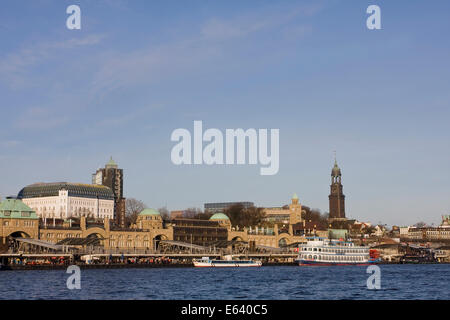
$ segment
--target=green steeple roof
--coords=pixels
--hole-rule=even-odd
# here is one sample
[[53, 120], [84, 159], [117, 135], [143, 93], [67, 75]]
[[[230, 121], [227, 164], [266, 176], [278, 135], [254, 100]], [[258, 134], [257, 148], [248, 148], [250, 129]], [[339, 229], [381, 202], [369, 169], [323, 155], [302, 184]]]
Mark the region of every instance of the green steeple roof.
[[109, 162], [106, 164], [106, 167], [110, 167], [117, 168], [118, 166], [117, 164], [113, 159], [111, 155]]
[[341, 171], [337, 163], [336, 155], [336, 151], [334, 151], [334, 166], [332, 170], [331, 176], [336, 177], [341, 176]]
[[296, 193], [295, 192], [292, 198], [293, 199], [299, 200], [297, 199], [299, 199]]

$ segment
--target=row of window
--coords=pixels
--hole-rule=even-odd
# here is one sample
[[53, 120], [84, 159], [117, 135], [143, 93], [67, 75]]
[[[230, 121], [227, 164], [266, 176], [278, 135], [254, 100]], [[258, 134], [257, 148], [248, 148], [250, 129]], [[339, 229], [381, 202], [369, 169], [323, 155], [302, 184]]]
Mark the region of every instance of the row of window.
[[[119, 240], [124, 239], [125, 236], [123, 235], [119, 235], [118, 238]], [[111, 240], [113, 240], [117, 237], [115, 235], [111, 235]], [[134, 237], [130, 235], [129, 236], [128, 234], [127, 239], [131, 239]], [[138, 240], [141, 239], [139, 235], [135, 237], [137, 241]], [[144, 240], [148, 240], [148, 236], [144, 236], [143, 238]]]
[[[6, 226], [20, 226], [20, 221], [18, 220], [16, 220], [15, 223], [13, 222], [12, 221], [10, 225], [10, 221], [4, 221], [3, 225]], [[23, 221], [23, 226], [26, 227], [34, 227], [35, 225], [35, 221], [31, 221], [25, 220], [27, 221]]]
[[[122, 241], [118, 241], [117, 243], [117, 247], [125, 247], [125, 246], [129, 248], [135, 247], [138, 248], [142, 247], [149, 248], [149, 241], [142, 241], [144, 242], [138, 241], [133, 242], [131, 241], [126, 241], [128, 242]], [[116, 248], [116, 241], [112, 240], [110, 242], [110, 247], [114, 248], [115, 246]]]
[[364, 257], [360, 256], [340, 256], [320, 255], [312, 255], [302, 254], [301, 257], [302, 259], [313, 260], [323, 261], [334, 262], [361, 262], [366, 260]]
[[[31, 212], [23, 211], [19, 212], [21, 213], [21, 217], [29, 217], [31, 216]], [[11, 216], [11, 211], [5, 211], [3, 212], [4, 216], [9, 217]]]
[[347, 249], [327, 248], [317, 248], [307, 247], [303, 247], [302, 250], [303, 251], [325, 252], [330, 253], [337, 253], [341, 254], [348, 253], [364, 253], [368, 252], [364, 249]]
[[61, 238], [81, 238], [81, 234], [77, 233], [78, 234], [67, 233], [69, 234], [63, 234], [59, 233], [57, 234], [53, 233], [49, 233], [45, 234], [44, 233], [40, 233], [40, 237], [41, 239], [45, 237], [46, 235], [46, 239]]

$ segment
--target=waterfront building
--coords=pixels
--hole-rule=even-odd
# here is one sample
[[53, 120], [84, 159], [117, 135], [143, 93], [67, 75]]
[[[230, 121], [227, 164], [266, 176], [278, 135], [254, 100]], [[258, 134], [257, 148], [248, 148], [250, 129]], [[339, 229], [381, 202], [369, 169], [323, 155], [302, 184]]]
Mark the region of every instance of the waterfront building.
[[[8, 199], [0, 204], [0, 237], [2, 245], [0, 253], [13, 247], [11, 243], [19, 244], [30, 245], [48, 250], [60, 245], [84, 248], [95, 246], [97, 252], [111, 252], [122, 253], [145, 252], [159, 248], [162, 242], [166, 247], [172, 245], [187, 248], [191, 245], [210, 247], [226, 247], [238, 243], [255, 249], [270, 250], [306, 241], [304, 235], [295, 235], [291, 225], [287, 228], [278, 228], [277, 223], [272, 228], [259, 226], [244, 228], [233, 227], [229, 218], [224, 213], [216, 213], [208, 220], [179, 218], [164, 222], [158, 210], [148, 208], [139, 213], [136, 223], [128, 228], [123, 228], [115, 224], [111, 224], [111, 218], [97, 218], [87, 215], [75, 216], [65, 219], [58, 219], [57, 223], [45, 223], [34, 210], [19, 199]], [[113, 202], [109, 209], [113, 210]]]
[[347, 239], [348, 237], [348, 230], [344, 229], [328, 229], [328, 238], [333, 239]]
[[346, 220], [345, 211], [345, 196], [343, 193], [343, 186], [341, 180], [342, 175], [341, 170], [338, 165], [335, 158], [335, 163], [331, 173], [331, 180], [329, 200], [329, 217], [330, 221], [341, 220]]
[[399, 232], [400, 238], [405, 237], [408, 235], [409, 229], [412, 227], [408, 226], [402, 226], [400, 227], [399, 228]]
[[214, 245], [220, 242], [226, 242], [228, 239], [228, 232], [230, 224], [229, 218], [222, 213], [215, 213], [209, 220], [189, 219], [178, 218], [172, 220], [173, 234], [173, 240], [193, 244], [204, 246], [209, 246]]
[[281, 207], [276, 207], [264, 208], [264, 212], [266, 216], [266, 221], [281, 225], [290, 225], [288, 224], [294, 225], [303, 221], [302, 216], [302, 207], [299, 201], [297, 194], [294, 194], [291, 199], [291, 203], [287, 206]]
[[39, 219], [35, 211], [20, 200], [8, 198], [0, 203], [0, 252], [7, 250], [9, 239], [11, 237], [27, 237], [38, 238], [38, 229]]
[[93, 220], [83, 217], [75, 220], [71, 227], [65, 226], [40, 225], [39, 230], [39, 239], [47, 243], [70, 245], [71, 246], [82, 246], [87, 244], [99, 246], [105, 250], [109, 250], [113, 252], [134, 252], [138, 250], [142, 251], [156, 249], [161, 240], [171, 240], [173, 232], [172, 227], [165, 227], [160, 213], [154, 209], [145, 209], [138, 215], [136, 224], [129, 228], [122, 228], [114, 224], [111, 224], [109, 219], [97, 220]]
[[374, 228], [374, 232], [370, 235], [377, 237], [382, 237], [386, 232], [386, 227], [382, 225], [376, 225]]
[[236, 205], [240, 205], [245, 209], [252, 207], [254, 207], [254, 203], [252, 202], [223, 202], [219, 203], [206, 203], [204, 204], [204, 208], [205, 212], [213, 213], [222, 212], [226, 211], [229, 207]]
[[399, 238], [403, 241], [407, 241], [428, 242], [426, 241], [435, 242], [439, 242], [441, 241], [446, 242], [450, 242], [450, 226], [440, 226], [436, 227], [410, 227], [407, 229], [407, 233], [401, 233]]
[[170, 212], [170, 219], [181, 218], [183, 218], [185, 213], [185, 210], [175, 210]]
[[435, 256], [438, 262], [445, 263], [450, 263], [450, 246], [448, 245], [443, 245], [445, 246], [441, 246], [435, 249]]
[[303, 220], [303, 221], [293, 225], [292, 227], [293, 235], [297, 236], [310, 237], [318, 237], [327, 238], [328, 236], [328, 229], [326, 229], [317, 224], [316, 222]]
[[405, 253], [405, 247], [398, 243], [383, 243], [374, 246], [371, 248], [378, 251], [383, 261], [395, 262], [399, 262], [401, 258]]
[[39, 217], [43, 219], [65, 219], [73, 217], [80, 217], [101, 218], [112, 219], [114, 216], [114, 195], [111, 189], [105, 186], [63, 182], [58, 182], [54, 183], [37, 183], [24, 187], [18, 194], [18, 198], [34, 210]]
[[403, 241], [407, 241], [424, 242], [428, 241], [433, 242], [450, 242], [450, 230], [449, 215], [443, 215], [441, 225], [437, 226], [428, 226], [420, 227], [408, 226], [399, 228], [400, 239]]
[[155, 209], [150, 208], [146, 208], [138, 214], [136, 225], [141, 229], [163, 229], [163, 220], [159, 211]]
[[119, 169], [117, 164], [111, 157], [109, 161], [105, 166], [105, 168], [99, 168], [92, 176], [92, 183], [96, 185], [101, 185], [109, 187], [112, 191], [114, 195], [114, 216], [116, 224], [122, 227], [125, 227], [125, 204], [126, 202], [123, 196], [123, 169]]

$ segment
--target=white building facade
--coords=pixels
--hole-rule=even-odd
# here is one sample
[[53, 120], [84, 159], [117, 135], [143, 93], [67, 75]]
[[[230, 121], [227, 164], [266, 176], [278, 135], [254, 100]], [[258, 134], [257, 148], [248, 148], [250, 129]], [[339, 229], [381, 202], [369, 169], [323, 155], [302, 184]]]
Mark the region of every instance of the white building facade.
[[73, 217], [80, 217], [105, 218], [114, 219], [114, 195], [111, 189], [105, 186], [74, 183], [61, 182], [59, 183], [39, 183], [30, 185], [24, 188], [19, 192], [18, 197], [26, 204], [33, 209], [40, 218], [56, 218], [63, 219]]

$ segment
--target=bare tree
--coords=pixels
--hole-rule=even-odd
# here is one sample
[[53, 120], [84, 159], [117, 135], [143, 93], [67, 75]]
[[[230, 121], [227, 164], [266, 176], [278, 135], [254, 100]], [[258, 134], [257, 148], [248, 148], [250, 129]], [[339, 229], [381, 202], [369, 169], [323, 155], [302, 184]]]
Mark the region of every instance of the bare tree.
[[259, 208], [255, 207], [244, 208], [241, 204], [237, 204], [231, 206], [226, 209], [224, 213], [228, 216], [233, 226], [245, 227], [261, 225], [263, 224], [266, 216], [265, 215], [263, 208]]
[[201, 209], [197, 208], [189, 208], [185, 210], [184, 209], [183, 217], [187, 218], [191, 218], [191, 219], [195, 218], [201, 213]]
[[427, 225], [425, 222], [421, 221], [417, 223], [413, 226], [419, 228], [426, 227]]
[[163, 220], [169, 220], [170, 218], [170, 214], [167, 208], [168, 207], [161, 207], [163, 208], [159, 208], [158, 210]]
[[146, 208], [146, 206], [142, 201], [132, 198], [127, 198], [126, 201], [125, 209], [126, 217], [126, 223], [128, 226], [132, 224], [136, 223], [137, 218], [138, 214]]

